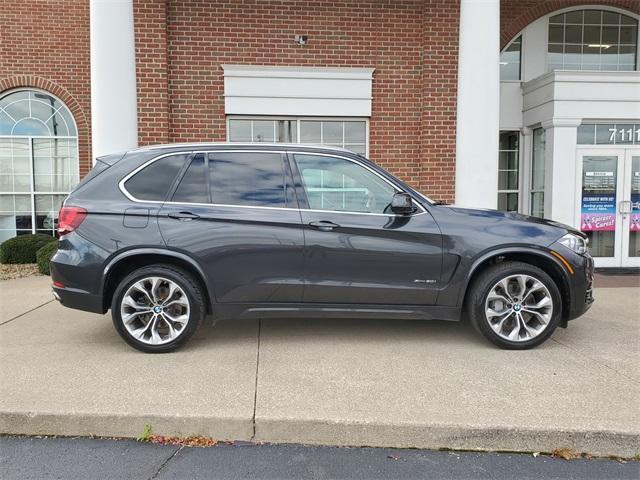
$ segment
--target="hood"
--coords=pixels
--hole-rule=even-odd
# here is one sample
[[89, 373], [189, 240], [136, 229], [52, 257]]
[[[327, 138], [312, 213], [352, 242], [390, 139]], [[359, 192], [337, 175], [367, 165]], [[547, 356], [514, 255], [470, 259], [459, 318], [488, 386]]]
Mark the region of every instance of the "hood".
[[456, 213], [478, 217], [484, 217], [488, 219], [501, 219], [538, 224], [550, 227], [554, 227], [579, 236], [586, 238], [586, 235], [573, 227], [562, 223], [547, 219], [522, 214], [515, 212], [507, 212], [489, 209], [485, 209], [465, 207], [459, 207], [455, 205], [442, 205], [441, 207], [449, 209], [452, 213]]

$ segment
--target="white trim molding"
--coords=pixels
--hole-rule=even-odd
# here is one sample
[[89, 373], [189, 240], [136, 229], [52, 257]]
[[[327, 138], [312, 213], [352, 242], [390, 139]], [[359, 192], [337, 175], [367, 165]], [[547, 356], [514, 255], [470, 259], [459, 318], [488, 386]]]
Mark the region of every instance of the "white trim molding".
[[288, 67], [245, 65], [223, 65], [224, 79], [225, 115], [274, 115], [350, 117], [371, 117], [373, 68], [333, 68], [311, 67]]

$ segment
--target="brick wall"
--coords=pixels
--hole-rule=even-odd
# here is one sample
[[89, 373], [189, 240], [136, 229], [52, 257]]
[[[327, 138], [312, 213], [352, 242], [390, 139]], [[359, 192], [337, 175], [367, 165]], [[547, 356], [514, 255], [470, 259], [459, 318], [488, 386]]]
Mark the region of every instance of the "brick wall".
[[88, 1], [70, 0], [22, 0], [18, 1], [2, 0], [0, 4], [0, 92], [17, 87], [34, 87], [49, 91], [60, 98], [71, 110], [78, 126], [79, 142], [80, 171], [81, 177], [89, 170], [91, 163], [90, 140], [90, 72], [89, 49], [89, 10]]
[[[453, 200], [455, 157], [455, 95], [456, 91], [458, 2], [450, 0], [395, 0], [391, 2], [376, 0], [336, 0], [317, 2], [298, 0], [236, 0], [214, 1], [170, 0], [167, 4], [160, 0], [136, 0], [134, 4], [137, 46], [140, 137], [141, 144], [169, 141], [221, 141], [226, 139], [222, 63], [273, 65], [374, 67], [372, 115], [370, 125], [370, 155], [373, 160], [435, 196], [447, 200]], [[294, 34], [309, 35], [309, 43], [303, 47], [293, 43]]]
[[539, 18], [547, 14], [559, 9], [583, 5], [591, 6], [595, 5], [610, 6], [625, 9], [637, 14], [640, 14], [640, 0], [596, 0], [592, 1], [578, 0], [501, 0], [501, 48], [505, 46], [511, 39], [527, 25]]

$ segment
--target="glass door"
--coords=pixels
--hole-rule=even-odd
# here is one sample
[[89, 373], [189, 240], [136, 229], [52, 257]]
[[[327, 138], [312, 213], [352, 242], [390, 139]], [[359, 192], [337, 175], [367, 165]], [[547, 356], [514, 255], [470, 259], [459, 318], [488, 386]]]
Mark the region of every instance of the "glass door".
[[579, 151], [579, 182], [577, 222], [582, 230], [589, 238], [590, 250], [595, 262], [595, 267], [640, 267], [640, 149], [633, 148], [617, 149], [592, 148]]
[[622, 201], [619, 206], [619, 212], [622, 216], [622, 266], [627, 267], [640, 267], [640, 150], [631, 150], [627, 152], [625, 160], [625, 166], [623, 192], [623, 196]]

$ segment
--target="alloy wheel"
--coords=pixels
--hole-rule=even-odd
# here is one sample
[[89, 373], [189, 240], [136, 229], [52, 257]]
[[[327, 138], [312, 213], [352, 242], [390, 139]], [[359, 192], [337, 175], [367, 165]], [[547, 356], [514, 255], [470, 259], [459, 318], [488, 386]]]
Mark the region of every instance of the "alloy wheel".
[[160, 345], [168, 343], [176, 339], [184, 332], [190, 316], [190, 305], [189, 300], [183, 289], [172, 280], [162, 277], [153, 276], [138, 280], [129, 287], [122, 298], [120, 311], [122, 322], [128, 333], [138, 341], [151, 345]]
[[490, 290], [485, 303], [485, 316], [490, 326], [497, 335], [506, 340], [513, 342], [523, 342], [531, 340], [541, 334], [547, 327], [553, 316], [553, 300], [547, 287], [538, 279], [529, 275], [519, 274], [506, 277], [497, 282]]

